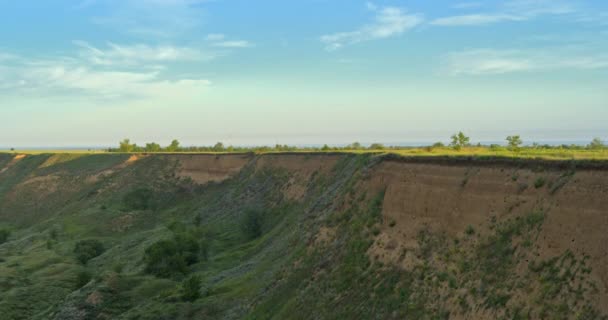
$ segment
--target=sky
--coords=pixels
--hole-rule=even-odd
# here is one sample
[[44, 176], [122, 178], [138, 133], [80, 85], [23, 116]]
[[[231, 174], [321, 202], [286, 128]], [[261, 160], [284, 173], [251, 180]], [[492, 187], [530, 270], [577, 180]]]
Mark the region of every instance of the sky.
[[525, 141], [590, 141], [594, 136], [608, 140], [608, 3], [604, 0], [493, 0], [479, 1], [415, 0], [367, 1], [347, 0], [35, 0], [0, 0], [0, 147], [110, 146], [127, 137], [140, 144], [152, 141], [167, 143], [175, 137], [185, 145], [207, 145], [220, 141], [232, 145], [317, 144], [342, 144], [355, 141], [409, 144], [447, 140], [452, 133], [462, 130], [474, 141], [502, 141], [507, 135], [520, 134]]

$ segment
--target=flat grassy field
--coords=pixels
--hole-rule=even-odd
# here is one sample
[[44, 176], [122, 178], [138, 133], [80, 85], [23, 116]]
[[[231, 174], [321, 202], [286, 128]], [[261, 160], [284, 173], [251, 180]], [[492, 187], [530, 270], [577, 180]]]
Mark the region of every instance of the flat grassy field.
[[[267, 151], [251, 150], [257, 154], [296, 153], [354, 153], [358, 154], [369, 153], [389, 153], [409, 157], [487, 157], [510, 158], [554, 160], [608, 160], [608, 148], [594, 150], [588, 149], [546, 148], [522, 148], [518, 151], [512, 151], [505, 148], [492, 148], [491, 147], [469, 147], [458, 150], [446, 147], [389, 148], [376, 150], [370, 149], [351, 150], [345, 149], [332, 149], [328, 150], [306, 149], [301, 149], [294, 151], [281, 151], [271, 150]], [[107, 154], [111, 152], [100, 150], [58, 150], [28, 150], [0, 151], [0, 153], [25, 154]], [[241, 154], [246, 152], [158, 152], [158, 154]], [[134, 152], [134, 154], [140, 154], [143, 152]]]

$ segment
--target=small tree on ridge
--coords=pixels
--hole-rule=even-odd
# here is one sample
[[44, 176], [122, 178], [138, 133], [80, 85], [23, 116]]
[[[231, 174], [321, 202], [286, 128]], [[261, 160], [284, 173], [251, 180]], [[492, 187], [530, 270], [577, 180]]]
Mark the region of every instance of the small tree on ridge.
[[451, 139], [452, 139], [450, 146], [456, 150], [461, 150], [462, 148], [470, 145], [470, 138], [463, 133], [464, 132], [459, 132], [459, 133], [452, 135]]

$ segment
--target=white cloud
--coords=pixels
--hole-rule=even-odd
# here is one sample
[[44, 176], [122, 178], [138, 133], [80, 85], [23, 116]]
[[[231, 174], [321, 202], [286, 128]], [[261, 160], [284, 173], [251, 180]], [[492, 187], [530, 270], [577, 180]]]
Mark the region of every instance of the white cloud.
[[453, 16], [436, 19], [431, 22], [432, 25], [445, 26], [463, 26], [482, 25], [496, 23], [506, 21], [518, 21], [525, 20], [525, 18], [520, 16], [505, 14], [473, 14], [469, 15], [465, 15]]
[[[16, 58], [7, 62], [0, 61], [0, 90], [5, 91], [4, 96], [15, 95], [47, 97], [59, 96], [69, 98], [79, 98], [86, 97], [90, 100], [129, 99], [151, 99], [162, 96], [185, 94], [199, 94], [210, 85], [210, 80], [194, 77], [166, 76], [161, 68], [154, 70], [143, 68], [136, 70], [126, 70], [122, 66], [114, 64], [94, 65], [86, 58], [74, 57], [56, 57], [42, 60], [34, 59]], [[147, 57], [151, 59], [165, 59], [164, 55]]]
[[453, 75], [481, 75], [502, 74], [519, 72], [542, 71], [548, 71], [562, 69], [570, 69], [587, 70], [608, 68], [608, 55], [599, 55], [592, 53], [579, 52], [575, 51], [554, 49], [532, 50], [506, 50], [484, 49], [477, 49], [453, 53], [449, 54], [446, 59], [447, 68], [449, 73]]
[[577, 10], [577, 6], [569, 1], [559, 0], [512, 0], [506, 2], [504, 6], [505, 10], [522, 15], [523, 16], [533, 17], [541, 15], [559, 15], [572, 13]]
[[421, 15], [415, 14], [409, 14], [403, 9], [392, 7], [387, 7], [379, 8], [372, 4], [368, 4], [368, 8], [376, 13], [373, 23], [364, 26], [354, 31], [344, 32], [324, 35], [319, 39], [326, 45], [326, 49], [330, 51], [336, 50], [344, 46], [366, 41], [387, 38], [399, 35], [421, 24], [424, 20]]
[[252, 46], [252, 44], [247, 41], [241, 40], [237, 40], [235, 41], [226, 41], [218, 42], [213, 44], [214, 47], [231, 48], [247, 48]]
[[443, 26], [474, 26], [485, 25], [503, 22], [523, 21], [528, 20], [545, 15], [563, 15], [577, 12], [577, 7], [569, 2], [558, 0], [511, 0], [506, 2], [497, 8], [496, 12], [477, 13], [473, 14], [442, 17], [431, 21], [430, 25]]
[[101, 65], [136, 65], [141, 63], [160, 62], [192, 61], [199, 60], [208, 60], [214, 57], [212, 54], [204, 54], [200, 51], [196, 49], [187, 47], [179, 47], [167, 45], [163, 46], [150, 46], [142, 44], [128, 45], [121, 45], [112, 43], [108, 43], [107, 48], [102, 49], [95, 47], [84, 41], [75, 41], [74, 43], [80, 47], [80, 56], [94, 64]]
[[101, 25], [110, 27], [119, 31], [142, 36], [165, 37], [174, 37], [179, 36], [201, 25], [204, 16], [201, 4], [208, 1], [202, 0], [85, 0], [76, 8], [85, 9], [96, 8], [98, 12], [104, 12], [91, 20], [95, 23]]
[[230, 40], [226, 35], [222, 34], [207, 34], [206, 40], [210, 42], [212, 47], [225, 48], [234, 48], [232, 49], [241, 48], [248, 48], [254, 46], [251, 42], [244, 40]]

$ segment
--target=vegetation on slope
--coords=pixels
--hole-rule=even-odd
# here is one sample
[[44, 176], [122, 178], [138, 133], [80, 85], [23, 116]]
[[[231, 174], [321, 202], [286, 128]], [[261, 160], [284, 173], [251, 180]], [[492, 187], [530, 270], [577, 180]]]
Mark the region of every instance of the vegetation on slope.
[[[308, 188], [302, 199], [288, 198], [283, 191], [298, 177], [286, 170], [275, 167], [256, 167], [256, 158], [236, 176], [223, 182], [200, 185], [175, 175], [176, 163], [169, 157], [157, 156], [143, 158], [123, 168], [128, 156], [108, 154], [83, 156], [43, 166], [54, 156], [44, 155], [27, 157], [0, 175], [0, 218], [12, 232], [0, 249], [0, 314], [7, 319], [329, 319], [344, 318], [387, 319], [392, 318], [445, 319], [458, 315], [470, 318], [485, 314], [504, 319], [568, 318], [593, 319], [602, 317], [588, 300], [597, 288], [589, 277], [588, 258], [565, 251], [561, 256], [542, 259], [536, 258], [534, 243], [546, 217], [541, 210], [507, 221], [489, 220], [489, 234], [478, 231], [478, 226], [469, 226], [462, 237], [453, 239], [423, 228], [418, 235], [417, 263], [410, 271], [382, 263], [369, 254], [370, 247], [377, 239], [385, 194], [383, 189], [362, 188], [371, 169], [381, 159], [371, 154], [343, 155], [330, 173], [318, 172], [305, 182]], [[27, 180], [37, 176], [57, 175], [46, 187], [57, 189], [45, 194]], [[324, 241], [317, 240], [321, 230], [334, 230]], [[35, 194], [40, 207], [33, 206], [30, 196]]]

